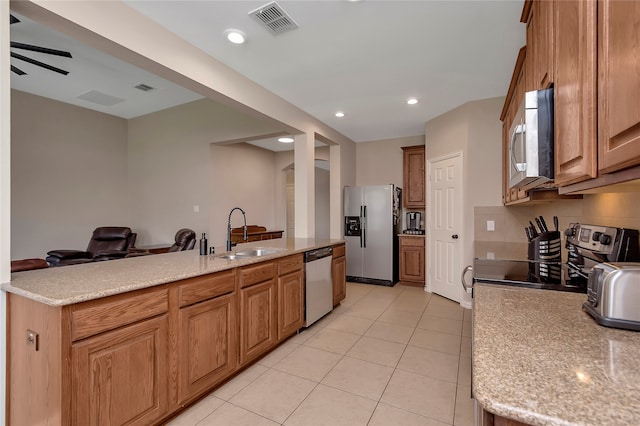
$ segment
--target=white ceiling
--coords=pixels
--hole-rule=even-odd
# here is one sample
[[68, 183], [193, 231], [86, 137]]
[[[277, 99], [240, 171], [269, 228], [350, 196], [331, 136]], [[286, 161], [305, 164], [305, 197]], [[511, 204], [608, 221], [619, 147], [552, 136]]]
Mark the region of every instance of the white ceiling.
[[[247, 14], [269, 1], [245, 1], [125, 0], [127, 4], [239, 72], [357, 142], [418, 135], [423, 134], [425, 122], [468, 101], [506, 95], [518, 49], [525, 43], [525, 27], [519, 20], [522, 7], [522, 0], [420, 1], [348, 1], [344, 0], [326, 1], [302, 0], [277, 2], [300, 27], [295, 30], [274, 36]], [[96, 90], [128, 100], [109, 108], [109, 113], [125, 117], [149, 112], [131, 106], [123, 112], [114, 112], [133, 96], [142, 104], [152, 96], [159, 96], [148, 104], [160, 109], [197, 99], [198, 95], [180, 90], [172, 84], [107, 56], [88, 52], [80, 45], [65, 46], [70, 40], [59, 40], [46, 29], [43, 35], [20, 22], [11, 26], [11, 40], [73, 51], [74, 59], [46, 57], [46, 62], [72, 72], [66, 77], [43, 70], [38, 94], [53, 97], [53, 89], [62, 89], [73, 79], [84, 76], [91, 78], [92, 85], [86, 90], [74, 89], [72, 98], [89, 90]], [[247, 33], [248, 41], [243, 46], [233, 45], [225, 40], [224, 31], [231, 27]], [[122, 92], [141, 82], [161, 89], [154, 92]], [[15, 62], [17, 66], [31, 74], [32, 65]], [[411, 106], [406, 104], [407, 97], [417, 97], [419, 104]], [[12, 86], [21, 90], [18, 82], [23, 78], [12, 75]], [[333, 115], [339, 109], [347, 115], [340, 119]]]

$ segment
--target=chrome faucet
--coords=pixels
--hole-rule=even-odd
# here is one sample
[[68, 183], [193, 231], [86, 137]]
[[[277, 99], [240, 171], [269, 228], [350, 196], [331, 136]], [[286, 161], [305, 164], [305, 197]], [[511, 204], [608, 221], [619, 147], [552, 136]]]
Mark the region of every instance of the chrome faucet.
[[231, 243], [231, 215], [235, 210], [239, 210], [243, 215], [244, 221], [243, 236], [243, 240], [247, 242], [247, 228], [245, 211], [241, 208], [235, 206], [230, 212], [228, 218], [227, 237], [226, 250], [229, 251], [238, 243]]

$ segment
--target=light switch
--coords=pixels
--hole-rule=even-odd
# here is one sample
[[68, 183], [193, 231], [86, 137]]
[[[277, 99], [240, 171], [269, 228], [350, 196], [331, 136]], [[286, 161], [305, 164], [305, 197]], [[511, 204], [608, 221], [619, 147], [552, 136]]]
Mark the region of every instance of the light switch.
[[489, 220], [485, 223], [487, 223], [487, 231], [495, 231], [495, 221], [491, 220]]
[[193, 211], [195, 212], [199, 212], [199, 205], [194, 205], [193, 207]]

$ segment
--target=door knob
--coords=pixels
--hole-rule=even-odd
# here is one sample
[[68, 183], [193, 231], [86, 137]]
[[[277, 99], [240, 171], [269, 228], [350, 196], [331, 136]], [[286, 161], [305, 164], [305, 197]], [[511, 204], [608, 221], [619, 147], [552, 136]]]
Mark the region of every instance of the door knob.
[[457, 239], [460, 237], [456, 234], [454, 234], [453, 236], [452, 234], [452, 239]]

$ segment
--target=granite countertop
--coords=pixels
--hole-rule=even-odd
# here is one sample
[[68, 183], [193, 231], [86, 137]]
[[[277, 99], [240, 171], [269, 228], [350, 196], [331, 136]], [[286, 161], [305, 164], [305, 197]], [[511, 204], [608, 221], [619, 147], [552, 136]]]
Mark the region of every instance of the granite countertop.
[[400, 233], [396, 235], [399, 237], [412, 237], [425, 238], [426, 236], [426, 234], [410, 234]]
[[587, 295], [571, 293], [476, 284], [474, 288], [472, 384], [474, 397], [489, 412], [534, 425], [640, 425], [640, 332], [620, 330], [600, 326], [580, 308]]
[[241, 251], [252, 248], [260, 247], [277, 249], [276, 253], [258, 257], [230, 260], [218, 257], [225, 252], [224, 248], [216, 247], [216, 255], [200, 256], [197, 248], [189, 251], [143, 256], [100, 262], [12, 273], [10, 282], [1, 284], [0, 289], [13, 293], [53, 306], [62, 306], [91, 300], [184, 279], [234, 268], [345, 242], [338, 239], [288, 239], [267, 240], [241, 244], [235, 247], [233, 251]]

